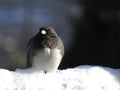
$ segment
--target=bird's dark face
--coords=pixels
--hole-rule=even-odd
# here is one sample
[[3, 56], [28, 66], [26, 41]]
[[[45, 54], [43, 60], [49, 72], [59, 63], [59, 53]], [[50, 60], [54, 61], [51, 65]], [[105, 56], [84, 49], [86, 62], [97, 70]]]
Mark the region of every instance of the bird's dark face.
[[51, 38], [56, 37], [57, 37], [57, 35], [53, 28], [49, 27], [46, 27], [44, 26], [40, 28], [39, 33], [39, 34], [41, 38], [46, 38], [44, 37], [48, 38], [46, 37], [53, 37]]
[[57, 46], [59, 39], [59, 37], [56, 33], [53, 28], [49, 27], [48, 27], [42, 26], [44, 27], [41, 27], [38, 34], [37, 33], [38, 40], [37, 38], [38, 41], [37, 42], [42, 46], [51, 48], [55, 48]]

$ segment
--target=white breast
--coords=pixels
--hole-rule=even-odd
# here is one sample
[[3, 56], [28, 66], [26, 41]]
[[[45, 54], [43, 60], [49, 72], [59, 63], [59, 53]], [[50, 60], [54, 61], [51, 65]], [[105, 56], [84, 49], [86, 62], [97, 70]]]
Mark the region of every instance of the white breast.
[[58, 67], [61, 61], [62, 57], [60, 53], [60, 50], [58, 49], [52, 49], [46, 48], [42, 51], [39, 51], [35, 57], [34, 56], [33, 63], [33, 68], [44, 71], [49, 72], [51, 72], [57, 70]]

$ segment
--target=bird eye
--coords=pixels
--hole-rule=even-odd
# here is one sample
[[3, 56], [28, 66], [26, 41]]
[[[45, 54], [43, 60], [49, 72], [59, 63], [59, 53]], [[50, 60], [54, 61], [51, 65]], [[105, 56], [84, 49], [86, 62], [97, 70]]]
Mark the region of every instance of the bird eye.
[[48, 34], [47, 33], [46, 30], [41, 30], [41, 34], [44, 35]]

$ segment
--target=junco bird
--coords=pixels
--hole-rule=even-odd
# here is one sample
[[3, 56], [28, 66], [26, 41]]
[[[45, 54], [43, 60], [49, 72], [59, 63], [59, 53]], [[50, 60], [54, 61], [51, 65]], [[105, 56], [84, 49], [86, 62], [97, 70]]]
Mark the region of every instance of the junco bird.
[[49, 72], [56, 71], [61, 61], [63, 56], [64, 56], [64, 47], [63, 43], [61, 39], [56, 33], [53, 28], [44, 26], [42, 26], [39, 31], [38, 34], [37, 34], [28, 42], [27, 49], [27, 67], [32, 67], [38, 70], [44, 71], [45, 72]]

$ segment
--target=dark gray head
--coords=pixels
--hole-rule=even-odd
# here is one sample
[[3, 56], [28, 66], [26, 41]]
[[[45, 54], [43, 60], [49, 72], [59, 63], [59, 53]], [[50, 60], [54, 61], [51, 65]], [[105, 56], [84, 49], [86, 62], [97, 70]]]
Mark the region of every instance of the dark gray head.
[[47, 36], [52, 37], [58, 37], [58, 36], [52, 27], [48, 27], [42, 26], [39, 31], [40, 36], [43, 37], [49, 37]]
[[58, 46], [60, 37], [57, 35], [53, 28], [49, 27], [48, 27], [42, 26], [44, 27], [41, 27], [38, 34], [36, 35], [39, 41], [36, 42], [40, 43], [40, 46], [47, 47], [52, 48], [50, 49], [55, 48]]

